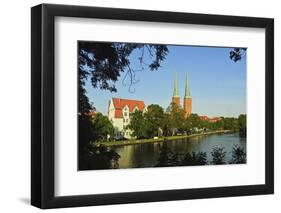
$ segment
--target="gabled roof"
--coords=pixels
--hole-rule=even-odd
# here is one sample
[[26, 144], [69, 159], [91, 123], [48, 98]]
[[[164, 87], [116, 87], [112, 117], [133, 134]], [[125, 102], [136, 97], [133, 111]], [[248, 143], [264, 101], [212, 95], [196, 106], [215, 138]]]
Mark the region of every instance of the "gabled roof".
[[123, 118], [123, 116], [122, 109], [126, 106], [128, 106], [130, 114], [136, 107], [137, 107], [139, 111], [143, 111], [143, 110], [145, 107], [144, 101], [136, 100], [125, 99], [119, 98], [112, 98], [114, 109], [115, 107], [115, 113], [114, 117], [117, 118]]

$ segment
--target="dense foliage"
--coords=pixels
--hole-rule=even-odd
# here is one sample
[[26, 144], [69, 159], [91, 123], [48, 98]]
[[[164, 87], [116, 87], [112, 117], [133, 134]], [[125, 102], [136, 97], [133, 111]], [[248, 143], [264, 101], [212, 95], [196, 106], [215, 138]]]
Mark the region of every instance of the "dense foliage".
[[246, 152], [243, 150], [245, 149], [243, 149], [237, 145], [233, 147], [232, 152], [232, 160], [229, 162], [235, 164], [239, 164], [246, 163]]
[[240, 135], [246, 137], [247, 127], [246, 115], [244, 114], [240, 114], [242, 115], [239, 115], [238, 119], [238, 123], [239, 131]]
[[186, 117], [183, 110], [172, 103], [165, 112], [162, 107], [158, 105], [152, 104], [147, 107], [147, 111], [144, 112], [136, 111], [130, 114], [130, 124], [126, 128], [132, 130], [132, 136], [133, 136], [139, 139], [146, 138], [151, 138], [157, 136], [171, 136], [177, 134], [191, 134], [195, 132], [203, 132], [215, 130], [223, 130], [240, 131], [241, 136], [245, 136], [246, 130], [246, 115], [241, 115], [237, 118], [229, 117], [221, 117], [217, 122], [211, 122], [207, 120], [203, 120], [196, 114], [192, 114]]
[[225, 162], [226, 150], [225, 152], [224, 147], [220, 147], [216, 146], [214, 147], [213, 148], [213, 149], [211, 153], [212, 157], [213, 157], [212, 164], [216, 164], [218, 165], [227, 163]]
[[112, 124], [109, 120], [107, 116], [102, 115], [101, 113], [97, 113], [92, 119], [92, 125], [93, 135], [92, 140], [95, 141], [104, 141], [108, 139], [113, 137], [114, 133], [114, 128]]
[[234, 61], [235, 62], [239, 61], [245, 56], [247, 49], [245, 48], [232, 48], [234, 49], [230, 51], [230, 56], [229, 54], [230, 59]]
[[168, 148], [167, 144], [164, 141], [159, 154], [158, 163], [154, 166], [157, 167], [182, 166], [187, 166], [206, 165], [210, 165], [233, 164], [241, 164], [246, 163], [246, 153], [243, 148], [237, 145], [234, 146], [232, 150], [232, 158], [228, 163], [226, 159], [226, 152], [224, 147], [220, 147], [214, 146], [211, 153], [212, 158], [210, 162], [207, 159], [207, 153], [205, 152], [177, 153]]
[[160, 131], [163, 126], [164, 117], [164, 113], [163, 108], [158, 105], [154, 104], [147, 106], [147, 112], [144, 113], [136, 110], [135, 112], [131, 113], [131, 117], [130, 124], [125, 128], [132, 130], [132, 136], [136, 137], [137, 138], [150, 138], [154, 136], [158, 136]]
[[[166, 45], [139, 44], [135, 43], [102, 42], [97, 42], [79, 41], [79, 74], [83, 81], [87, 77], [91, 78], [92, 87], [104, 90], [108, 90], [112, 92], [118, 92], [115, 86], [115, 82], [116, 82], [123, 72], [129, 77], [131, 84], [134, 84], [135, 80], [135, 71], [138, 71], [140, 69], [144, 69], [143, 65], [146, 64], [148, 65], [148, 69], [152, 71], [158, 69], [162, 61], [165, 60], [166, 56], [168, 53], [168, 49]], [[141, 54], [139, 58], [141, 68], [136, 69], [131, 67], [130, 62], [129, 56], [133, 53], [134, 50], [139, 50]], [[150, 55], [152, 62], [144, 62], [146, 53]]]
[[79, 156], [79, 169], [82, 170], [103, 169], [108, 168], [115, 169], [119, 167], [118, 162], [118, 161], [120, 157], [116, 152], [106, 147], [102, 146], [97, 147], [97, 146], [88, 145], [86, 151], [81, 153]]

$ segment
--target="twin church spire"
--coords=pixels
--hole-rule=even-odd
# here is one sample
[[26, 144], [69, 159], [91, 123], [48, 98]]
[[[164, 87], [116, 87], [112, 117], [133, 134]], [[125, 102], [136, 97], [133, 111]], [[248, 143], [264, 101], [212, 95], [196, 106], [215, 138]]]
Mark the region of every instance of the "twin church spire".
[[[183, 102], [183, 108], [186, 116], [190, 115], [192, 112], [192, 98], [191, 98], [189, 85], [188, 76], [186, 72], [185, 87], [185, 94]], [[180, 98], [178, 94], [178, 82], [177, 73], [175, 73], [174, 84], [174, 89], [173, 93], [172, 102], [173, 103], [179, 107], [180, 107]]]
[[190, 91], [188, 77], [187, 72], [186, 74], [186, 78], [185, 91], [185, 97], [192, 97], [190, 95]]
[[[177, 73], [175, 73], [174, 86], [173, 98], [174, 97], [179, 97], [178, 92], [178, 82]], [[188, 77], [187, 73], [186, 73], [185, 88], [185, 96], [183, 97], [191, 97], [190, 95], [190, 91]]]
[[174, 97], [179, 97], [178, 92], [178, 84], [177, 73], [175, 73], [174, 86], [173, 98]]

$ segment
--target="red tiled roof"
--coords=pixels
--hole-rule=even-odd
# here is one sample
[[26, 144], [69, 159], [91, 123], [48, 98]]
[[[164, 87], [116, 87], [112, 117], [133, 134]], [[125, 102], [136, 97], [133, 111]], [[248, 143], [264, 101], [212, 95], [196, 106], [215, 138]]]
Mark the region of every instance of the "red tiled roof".
[[216, 122], [221, 120], [221, 118], [220, 117], [216, 117], [210, 118], [207, 116], [199, 116], [201, 120], [212, 122]]
[[209, 117], [207, 116], [199, 116], [201, 120], [209, 120]]
[[221, 120], [221, 118], [217, 117], [215, 117], [208, 120], [211, 122], [216, 122]]
[[143, 111], [143, 110], [145, 106], [144, 101], [136, 100], [125, 99], [117, 98], [112, 98], [113, 104], [115, 108], [115, 118], [122, 118], [123, 116], [122, 109], [127, 105], [130, 113], [137, 107], [139, 111]]
[[117, 109], [116, 111], [115, 109], [115, 113], [114, 117], [117, 118], [122, 118], [123, 117], [122, 110], [121, 109]]

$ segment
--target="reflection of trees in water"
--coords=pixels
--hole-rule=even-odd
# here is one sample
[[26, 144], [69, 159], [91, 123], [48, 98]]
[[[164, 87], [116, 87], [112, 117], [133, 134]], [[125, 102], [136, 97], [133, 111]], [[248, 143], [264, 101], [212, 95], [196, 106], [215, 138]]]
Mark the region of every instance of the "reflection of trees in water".
[[[164, 142], [160, 149], [158, 161], [155, 167], [187, 166], [204, 165], [234, 164], [241, 164], [246, 163], [246, 153], [244, 149], [238, 145], [233, 146], [232, 151], [232, 157], [230, 161], [227, 161], [225, 157], [226, 153], [224, 147], [214, 146], [211, 153], [212, 158], [209, 162], [207, 159], [207, 152], [188, 152], [182, 153], [173, 151], [168, 147], [167, 143]], [[106, 147], [102, 146], [97, 147], [95, 146], [89, 146], [82, 156], [80, 156], [79, 163], [79, 170], [106, 169], [119, 169], [119, 161], [121, 156], [115, 151]], [[146, 163], [139, 159], [135, 164], [129, 164], [133, 167], [126, 167], [129, 168], [140, 168], [151, 167], [144, 164]], [[154, 149], [150, 146], [149, 148], [141, 151], [150, 151], [147, 149]]]
[[235, 145], [232, 149], [232, 158], [228, 163], [225, 159], [227, 153], [223, 150], [226, 148], [222, 147], [214, 146], [211, 153], [212, 157], [212, 158], [211, 162], [207, 161], [207, 156], [206, 152], [193, 152], [181, 153], [175, 152], [170, 149], [164, 141], [162, 148], [161, 146], [158, 162], [155, 166], [156, 167], [182, 166], [208, 165], [233, 164], [241, 164], [246, 163], [246, 153], [243, 148], [237, 145]]
[[127, 145], [113, 148], [115, 152], [116, 152], [121, 156], [118, 162], [119, 162], [119, 168], [138, 168], [153, 167], [158, 157], [158, 153], [161, 146], [160, 143], [149, 143], [147, 144]]

